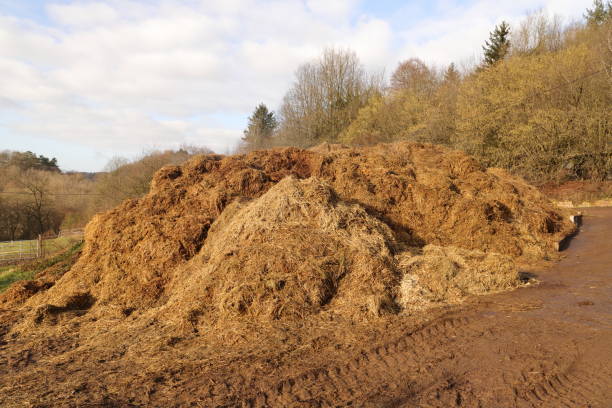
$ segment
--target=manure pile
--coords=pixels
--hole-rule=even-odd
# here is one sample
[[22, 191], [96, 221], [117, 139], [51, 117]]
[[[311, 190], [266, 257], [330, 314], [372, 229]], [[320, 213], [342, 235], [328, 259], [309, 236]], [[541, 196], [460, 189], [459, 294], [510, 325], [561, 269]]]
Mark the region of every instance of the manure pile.
[[360, 148], [324, 145], [311, 150], [284, 148], [233, 156], [201, 155], [181, 166], [165, 167], [157, 173], [147, 196], [125, 202], [113, 210], [96, 216], [87, 226], [84, 251], [74, 266], [53, 285], [35, 286], [31, 298], [18, 301], [23, 317], [12, 329], [15, 334], [32, 332], [41, 327], [72, 324], [80, 319], [108, 330], [101, 322], [146, 319], [177, 330], [196, 332], [241, 321], [289, 321], [324, 313], [341, 315], [349, 319], [360, 320], [388, 314], [408, 313], [435, 305], [460, 302], [468, 295], [505, 290], [520, 286], [516, 261], [536, 261], [554, 256], [557, 243], [575, 229], [565, 214], [531, 186], [499, 169], [486, 169], [466, 154], [431, 145], [399, 143]]

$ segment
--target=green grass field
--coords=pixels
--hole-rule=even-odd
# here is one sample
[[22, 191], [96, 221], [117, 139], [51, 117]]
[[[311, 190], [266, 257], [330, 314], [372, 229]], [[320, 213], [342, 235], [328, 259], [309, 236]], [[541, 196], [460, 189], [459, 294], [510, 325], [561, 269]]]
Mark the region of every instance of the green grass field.
[[[0, 261], [4, 261], [19, 258], [27, 259], [28, 257], [33, 258], [37, 255], [37, 240], [22, 240], [24, 241], [0, 242]], [[68, 247], [81, 240], [81, 238], [72, 237], [68, 236], [51, 239], [43, 240], [43, 247], [45, 255], [54, 253]]]
[[22, 241], [0, 242], [0, 252], [16, 251], [23, 247], [28, 247], [35, 248], [36, 246], [36, 240], [22, 240]]
[[0, 293], [4, 291], [9, 286], [14, 282], [21, 280], [25, 280], [30, 279], [34, 276], [36, 272], [30, 270], [24, 269], [22, 267], [13, 265], [11, 266], [0, 267]]
[[81, 249], [83, 242], [79, 239], [67, 237], [63, 238], [58, 238], [56, 242], [50, 243], [48, 252], [50, 255], [43, 259], [31, 261], [15, 265], [0, 266], [0, 294], [13, 283], [20, 280], [26, 280], [31, 279], [39, 272], [57, 263], [65, 260]]

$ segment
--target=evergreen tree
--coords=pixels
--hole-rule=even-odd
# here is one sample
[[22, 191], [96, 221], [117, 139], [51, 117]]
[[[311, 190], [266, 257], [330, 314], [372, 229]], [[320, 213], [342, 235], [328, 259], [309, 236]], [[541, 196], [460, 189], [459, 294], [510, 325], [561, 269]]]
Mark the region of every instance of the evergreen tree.
[[601, 25], [612, 16], [612, 1], [608, 1], [604, 4], [603, 0], [593, 0], [593, 9], [587, 9], [584, 16], [588, 24], [593, 25]]
[[15, 152], [5, 151], [0, 153], [0, 167], [10, 166], [14, 166], [24, 171], [30, 169], [41, 170], [55, 172], [60, 172], [56, 158], [49, 158], [42, 155], [37, 155], [31, 151], [21, 152], [13, 151]]
[[484, 64], [487, 66], [491, 66], [504, 58], [508, 51], [510, 46], [510, 42], [509, 38], [510, 34], [510, 27], [504, 20], [500, 24], [495, 27], [494, 31], [490, 33], [489, 41], [485, 41], [485, 46], [483, 46], [484, 54]]
[[274, 132], [278, 124], [273, 112], [269, 111], [265, 104], [262, 103], [257, 106], [249, 120], [248, 126], [244, 133], [242, 140], [247, 151], [267, 148], [271, 146], [271, 140]]
[[456, 67], [454, 63], [451, 63], [448, 67], [444, 73], [443, 78], [445, 83], [446, 82], [455, 83], [459, 81], [460, 77], [460, 74]]

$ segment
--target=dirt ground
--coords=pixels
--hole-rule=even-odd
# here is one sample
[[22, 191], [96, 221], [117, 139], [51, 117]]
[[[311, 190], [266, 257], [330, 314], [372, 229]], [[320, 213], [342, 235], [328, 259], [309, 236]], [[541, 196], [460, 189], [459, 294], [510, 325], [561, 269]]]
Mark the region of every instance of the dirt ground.
[[560, 184], [545, 184], [538, 187], [541, 191], [550, 198], [560, 203], [567, 203], [575, 205], [586, 204], [601, 201], [606, 201], [609, 203], [604, 206], [609, 206], [612, 201], [612, 181], [592, 181], [584, 180], [580, 181], [576, 180], [567, 182]]
[[203, 348], [200, 333], [189, 336], [168, 336], [164, 344], [153, 345], [142, 342], [142, 333], [137, 343], [108, 336], [108, 349], [88, 350], [86, 340], [81, 346], [78, 333], [52, 332], [43, 340], [13, 339], [5, 337], [7, 330], [18, 317], [18, 311], [3, 309], [0, 313], [0, 407], [122, 407], [127, 406], [192, 407], [235, 406], [316, 407], [339, 406], [378, 407], [612, 407], [612, 208], [587, 208], [580, 233], [571, 241], [560, 262], [552, 266], [531, 267], [528, 272], [539, 282], [509, 293], [477, 297], [459, 306], [430, 310], [425, 315], [393, 316], [358, 325], [332, 318], [306, 321], [295, 327], [280, 326], [267, 329], [257, 336], [224, 344], [219, 338]]

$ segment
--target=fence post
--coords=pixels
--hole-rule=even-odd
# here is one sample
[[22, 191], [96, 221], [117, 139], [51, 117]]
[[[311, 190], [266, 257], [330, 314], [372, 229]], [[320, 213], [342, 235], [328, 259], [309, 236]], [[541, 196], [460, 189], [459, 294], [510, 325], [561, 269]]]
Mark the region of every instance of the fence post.
[[37, 248], [37, 256], [38, 258], [42, 258], [44, 254], [43, 253], [43, 245], [42, 234], [40, 234], [38, 235]]

